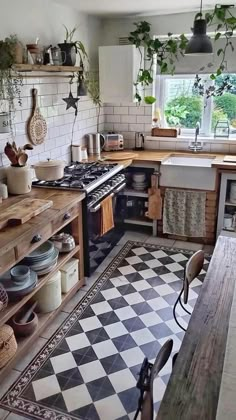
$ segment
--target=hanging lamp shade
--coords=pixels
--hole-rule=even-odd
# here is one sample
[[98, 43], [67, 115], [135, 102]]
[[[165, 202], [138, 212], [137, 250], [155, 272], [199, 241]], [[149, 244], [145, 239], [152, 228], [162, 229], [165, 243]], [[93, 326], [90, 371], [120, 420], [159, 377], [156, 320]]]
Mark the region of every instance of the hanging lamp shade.
[[189, 41], [189, 42], [186, 48], [185, 53], [187, 55], [193, 55], [212, 54], [213, 50], [212, 43], [210, 39], [207, 35], [206, 33], [207, 29], [207, 24], [205, 19], [196, 19], [194, 22], [193, 35]]

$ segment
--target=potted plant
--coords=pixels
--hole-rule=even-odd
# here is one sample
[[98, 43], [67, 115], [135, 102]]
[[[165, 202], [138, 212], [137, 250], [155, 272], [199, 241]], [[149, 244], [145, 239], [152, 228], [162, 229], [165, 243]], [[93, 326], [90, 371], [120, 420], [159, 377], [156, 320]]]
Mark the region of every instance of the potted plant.
[[80, 57], [80, 65], [84, 66], [83, 65], [84, 60], [88, 57], [84, 46], [82, 42], [80, 41], [73, 41], [74, 36], [77, 29], [75, 26], [72, 30], [70, 30], [64, 25], [63, 25], [65, 29], [65, 38], [64, 43], [57, 44], [65, 55], [65, 60], [63, 64], [65, 66], [75, 66], [76, 62], [76, 54], [78, 53]]
[[19, 104], [21, 104], [20, 91], [20, 87], [22, 84], [22, 77], [15, 70], [14, 72], [13, 66], [16, 62], [16, 57], [17, 45], [20, 45], [16, 35], [11, 35], [4, 40], [0, 40], [0, 132], [5, 132], [9, 131], [12, 127], [12, 123], [11, 114], [14, 110], [14, 99], [17, 98]]

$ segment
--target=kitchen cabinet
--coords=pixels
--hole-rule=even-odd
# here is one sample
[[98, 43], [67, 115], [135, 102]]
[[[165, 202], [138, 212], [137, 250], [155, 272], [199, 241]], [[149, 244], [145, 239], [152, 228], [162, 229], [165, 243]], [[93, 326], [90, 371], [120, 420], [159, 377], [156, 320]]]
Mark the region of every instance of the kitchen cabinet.
[[105, 46], [99, 47], [99, 80], [101, 100], [104, 102], [113, 103], [134, 102], [135, 89], [134, 84], [136, 80], [139, 69], [142, 62], [139, 50], [133, 45], [124, 45], [120, 46]]
[[218, 217], [217, 226], [217, 238], [220, 234], [222, 229], [230, 231], [235, 232], [236, 228], [231, 225], [226, 228], [224, 225], [224, 218], [225, 214], [233, 216], [236, 212], [236, 203], [234, 202], [230, 202], [230, 194], [231, 186], [232, 182], [236, 183], [236, 173], [222, 173], [221, 178], [220, 192], [219, 203]]
[[[45, 328], [71, 298], [84, 284], [83, 247], [82, 218], [82, 201], [85, 195], [74, 191], [61, 191], [50, 189], [38, 189], [34, 188], [27, 196], [31, 198], [45, 199], [53, 201], [53, 206], [43, 212], [39, 215], [34, 217], [24, 224], [13, 227], [7, 227], [1, 230], [0, 235], [0, 275], [18, 263], [31, 252], [48, 239], [63, 228], [69, 229], [75, 240], [76, 246], [71, 252], [59, 254], [57, 265], [51, 272], [38, 278], [38, 284], [31, 292], [15, 302], [9, 302], [6, 308], [0, 312], [0, 326], [9, 322], [13, 315], [21, 309], [33, 297], [36, 292], [40, 290], [44, 284], [74, 256], [79, 261], [79, 270], [80, 274], [75, 285], [66, 293], [62, 294], [62, 303], [58, 308], [51, 312], [38, 314], [39, 321], [37, 329], [29, 336], [17, 338], [18, 349], [15, 355], [0, 371], [0, 379], [6, 377], [7, 371], [11, 369], [16, 362], [25, 354]], [[17, 196], [5, 200], [0, 206], [2, 210], [6, 210], [8, 207], [21, 201], [26, 196]]]

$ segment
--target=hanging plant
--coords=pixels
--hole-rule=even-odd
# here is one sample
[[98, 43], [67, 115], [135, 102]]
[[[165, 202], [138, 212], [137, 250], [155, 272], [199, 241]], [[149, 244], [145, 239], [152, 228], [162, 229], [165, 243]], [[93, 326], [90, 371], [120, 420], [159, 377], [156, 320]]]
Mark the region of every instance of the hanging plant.
[[[0, 101], [7, 101], [8, 103], [10, 117], [14, 109], [14, 100], [16, 97], [20, 106], [21, 104], [21, 92], [20, 88], [22, 85], [22, 77], [18, 72], [14, 71], [13, 66], [15, 63], [15, 53], [18, 42], [16, 35], [11, 35], [4, 40], [0, 40]], [[11, 128], [12, 128], [12, 122], [11, 118], [9, 119]]]
[[[155, 60], [160, 69], [160, 73], [163, 74], [169, 73], [174, 75], [175, 67], [175, 63], [184, 53], [188, 41], [184, 34], [180, 35], [179, 37], [175, 37], [169, 32], [167, 40], [161, 40], [157, 38], [154, 39], [150, 34], [151, 30], [151, 24], [145, 21], [134, 23], [136, 27], [135, 31], [130, 32], [129, 41], [139, 49], [140, 55], [140, 67], [138, 72], [137, 79], [134, 84], [136, 92], [135, 93], [135, 98], [139, 104], [142, 99], [140, 91], [140, 88], [144, 88], [153, 84], [153, 68]], [[151, 104], [155, 102], [156, 98], [152, 96], [145, 96], [144, 99], [145, 103]], [[141, 47], [144, 47], [144, 58], [143, 56]]]
[[[212, 12], [213, 13], [206, 13], [205, 16], [208, 26], [212, 26], [216, 27], [214, 40], [215, 42], [221, 39], [224, 41], [224, 45], [216, 51], [216, 55], [220, 58], [220, 61], [218, 67], [215, 72], [210, 75], [211, 80], [215, 80], [225, 72], [227, 72], [227, 56], [226, 58], [228, 52], [234, 53], [234, 47], [232, 42], [232, 38], [236, 29], [236, 18], [232, 12], [232, 5], [221, 5], [217, 4]], [[221, 96], [223, 93], [228, 92], [233, 88], [232, 84], [230, 82], [230, 76], [227, 76], [219, 83], [206, 88], [204, 83], [199, 75], [197, 74], [195, 79], [194, 88], [197, 93], [203, 96], [204, 94], [208, 98], [212, 96]], [[207, 66], [208, 70], [214, 65], [210, 62]], [[205, 70], [205, 66], [200, 68], [201, 72]], [[196, 20], [199, 16], [198, 14], [195, 17]]]

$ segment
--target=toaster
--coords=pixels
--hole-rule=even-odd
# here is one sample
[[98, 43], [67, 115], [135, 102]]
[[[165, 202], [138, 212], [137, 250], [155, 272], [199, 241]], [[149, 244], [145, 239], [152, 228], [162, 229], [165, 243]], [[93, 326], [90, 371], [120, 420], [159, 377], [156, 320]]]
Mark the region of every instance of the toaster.
[[101, 144], [103, 150], [107, 152], [112, 151], [116, 151], [123, 150], [124, 148], [124, 142], [123, 135], [116, 133], [103, 133], [101, 136], [101, 142], [104, 144]]

